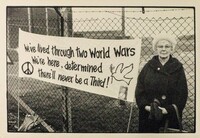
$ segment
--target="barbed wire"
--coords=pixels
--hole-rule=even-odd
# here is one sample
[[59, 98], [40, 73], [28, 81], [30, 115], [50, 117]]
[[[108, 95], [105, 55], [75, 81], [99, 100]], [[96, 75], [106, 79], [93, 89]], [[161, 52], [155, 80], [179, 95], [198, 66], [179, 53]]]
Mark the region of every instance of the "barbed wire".
[[[132, 10], [130, 11], [126, 10], [127, 8], [130, 9], [129, 7], [124, 7], [125, 11], [126, 9], [125, 13], [143, 13], [144, 11], [143, 12], [142, 8], [144, 8], [145, 12], [145, 13], [143, 14], [150, 12], [148, 13], [153, 12], [167, 12], [178, 11], [193, 10], [192, 8], [178, 8], [170, 9], [172, 8], [168, 9], [160, 9], [160, 7], [158, 11], [157, 9], [151, 10], [147, 10], [150, 8], [143, 7], [139, 8], [136, 9], [140, 9], [142, 10]], [[118, 16], [122, 16], [116, 13], [122, 13], [122, 10], [98, 10], [99, 11], [94, 10], [88, 11], [89, 10], [79, 11], [74, 11], [74, 9], [72, 6], [72, 12], [70, 13], [71, 12], [67, 13], [70, 14], [85, 13], [104, 13], [108, 12], [106, 13], [111, 13]], [[122, 7], [118, 7], [120, 8], [122, 9]]]
[[[154, 19], [153, 20], [151, 19], [144, 19], [140, 18], [130, 17], [125, 16], [124, 18], [129, 19], [141, 20], [145, 21], [149, 20], [147, 21], [154, 21], [167, 20], [165, 19], [168, 18], [168, 20], [172, 20], [171, 19], [167, 17], [166, 18], [164, 19], [156, 19], [158, 20]], [[195, 18], [191, 16], [187, 16], [189, 17], [182, 17], [178, 18], [174, 17], [172, 19], [176, 18], [177, 19], [191, 18]], [[121, 17], [123, 16], [109, 11], [108, 13], [116, 15]], [[151, 17], [154, 18], [156, 17]], [[161, 18], [160, 16], [159, 18]]]
[[[177, 11], [192, 10], [191, 8], [187, 8], [175, 9], [170, 9], [156, 10], [146, 10], [146, 9], [145, 7], [145, 12], [162, 12]], [[72, 13], [93, 13], [91, 12], [95, 13], [99, 13], [110, 12], [114, 12], [118, 13], [121, 12], [119, 13], [123, 12], [121, 10], [117, 11], [105, 10], [93, 11], [95, 10], [92, 11], [72, 11]], [[141, 6], [141, 10], [136, 10], [138, 11], [134, 10], [130, 11], [124, 11], [127, 12], [134, 12], [132, 13], [137, 12], [142, 12], [142, 8]], [[73, 10], [73, 8], [71, 9]]]

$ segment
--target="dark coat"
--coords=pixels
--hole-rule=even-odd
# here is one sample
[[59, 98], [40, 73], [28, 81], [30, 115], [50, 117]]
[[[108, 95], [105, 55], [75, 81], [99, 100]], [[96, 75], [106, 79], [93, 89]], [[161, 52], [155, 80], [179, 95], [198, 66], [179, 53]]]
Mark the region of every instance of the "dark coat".
[[[165, 119], [168, 118], [169, 120], [169, 127], [175, 128], [179, 128], [178, 122], [174, 108], [171, 104], [175, 104], [178, 107], [180, 115], [182, 119], [182, 112], [185, 106], [187, 100], [188, 92], [187, 83], [183, 67], [181, 63], [175, 58], [174, 59], [171, 55], [167, 63], [163, 66], [159, 61], [158, 56], [154, 56], [143, 68], [138, 77], [138, 78], [135, 95], [137, 104], [139, 109], [139, 132], [158, 132], [159, 128], [165, 125]], [[158, 122], [151, 120], [148, 119], [149, 115], [149, 112], [144, 109], [146, 105], [149, 105], [153, 102], [154, 98], [158, 99], [160, 102], [162, 107], [166, 108], [168, 114], [164, 116], [162, 120]]]

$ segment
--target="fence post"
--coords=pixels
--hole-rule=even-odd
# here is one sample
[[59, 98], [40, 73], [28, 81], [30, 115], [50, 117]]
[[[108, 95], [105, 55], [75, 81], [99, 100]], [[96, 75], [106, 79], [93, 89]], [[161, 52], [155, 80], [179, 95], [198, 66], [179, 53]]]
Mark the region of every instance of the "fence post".
[[63, 120], [63, 132], [72, 132], [72, 128], [71, 113], [71, 101], [69, 91], [67, 87], [61, 87], [63, 88], [62, 91], [63, 102], [62, 106]]
[[28, 15], [28, 28], [29, 32], [32, 32], [32, 26], [31, 21], [31, 17], [32, 11], [31, 13], [31, 8], [28, 7], [27, 9]]
[[122, 9], [122, 38], [125, 38], [125, 10], [123, 6]]
[[45, 12], [46, 24], [46, 34], [49, 35], [49, 26], [48, 23], [49, 25], [48, 21], [49, 23], [48, 18], [48, 10], [49, 9], [45, 8]]
[[[62, 94], [63, 98], [63, 107], [62, 111], [63, 113], [63, 123], [64, 121], [63, 128], [63, 132], [72, 132], [72, 119], [71, 104], [71, 100], [70, 93], [68, 88], [63, 86]], [[60, 14], [62, 15], [61, 20], [61, 36], [67, 36], [72, 37], [72, 12], [71, 8], [64, 8], [64, 11], [61, 13]], [[65, 29], [68, 32], [66, 33], [65, 34]]]

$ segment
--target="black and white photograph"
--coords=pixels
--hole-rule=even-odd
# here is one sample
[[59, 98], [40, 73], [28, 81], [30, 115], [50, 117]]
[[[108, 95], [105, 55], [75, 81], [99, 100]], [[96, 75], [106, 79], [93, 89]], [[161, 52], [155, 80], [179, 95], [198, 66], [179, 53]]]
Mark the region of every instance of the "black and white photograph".
[[105, 133], [113, 133], [117, 134], [126, 133], [133, 134], [154, 133], [180, 133], [196, 133], [196, 98], [196, 29], [195, 25], [196, 19], [196, 8], [193, 6], [142, 6], [119, 6], [68, 6], [67, 4], [64, 6], [53, 5], [47, 6], [6, 6], [6, 47], [6, 84], [7, 133], [17, 134], [26, 133]]

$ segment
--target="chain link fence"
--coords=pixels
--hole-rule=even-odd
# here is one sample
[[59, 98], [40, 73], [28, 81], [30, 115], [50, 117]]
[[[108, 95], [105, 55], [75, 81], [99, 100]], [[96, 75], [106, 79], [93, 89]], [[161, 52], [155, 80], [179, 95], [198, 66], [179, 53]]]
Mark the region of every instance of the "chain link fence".
[[[52, 84], [29, 78], [18, 78], [18, 55], [17, 51], [18, 43], [18, 32], [19, 28], [25, 31], [30, 31], [34, 33], [57, 36], [61, 36], [61, 20], [59, 16], [52, 17], [47, 19], [34, 15], [30, 20], [27, 18], [18, 18], [7, 14], [7, 53], [13, 63], [11, 64], [7, 63], [7, 91], [8, 131], [11, 132], [16, 132], [22, 123], [27, 113], [37, 115], [42, 119], [42, 123], [41, 123], [29, 131], [36, 132], [71, 132], [75, 133], [82, 132], [110, 132], [115, 133], [117, 132], [126, 133], [127, 131], [133, 133], [138, 131], [138, 110], [136, 103], [122, 102], [116, 99], [81, 91], [76, 89], [68, 88], [64, 88], [61, 86]], [[125, 16], [121, 18], [72, 19], [74, 21], [64, 21], [73, 24], [73, 37], [82, 37], [96, 39], [133, 39], [137, 37], [142, 38], [142, 47], [140, 63], [140, 71], [145, 63], [151, 58], [154, 53], [152, 49], [152, 41], [154, 35], [160, 32], [166, 32], [176, 35], [178, 43], [176, 47], [176, 50], [173, 56], [179, 59], [183, 64], [186, 74], [189, 93], [186, 106], [183, 115], [183, 128], [191, 132], [195, 132], [195, 64], [194, 17], [178, 17], [140, 18], [131, 18]], [[54, 11], [51, 10], [52, 14], [56, 15]], [[133, 112], [130, 112], [132, 107]], [[67, 33], [66, 29], [64, 33]], [[130, 113], [132, 113], [130, 118]]]

